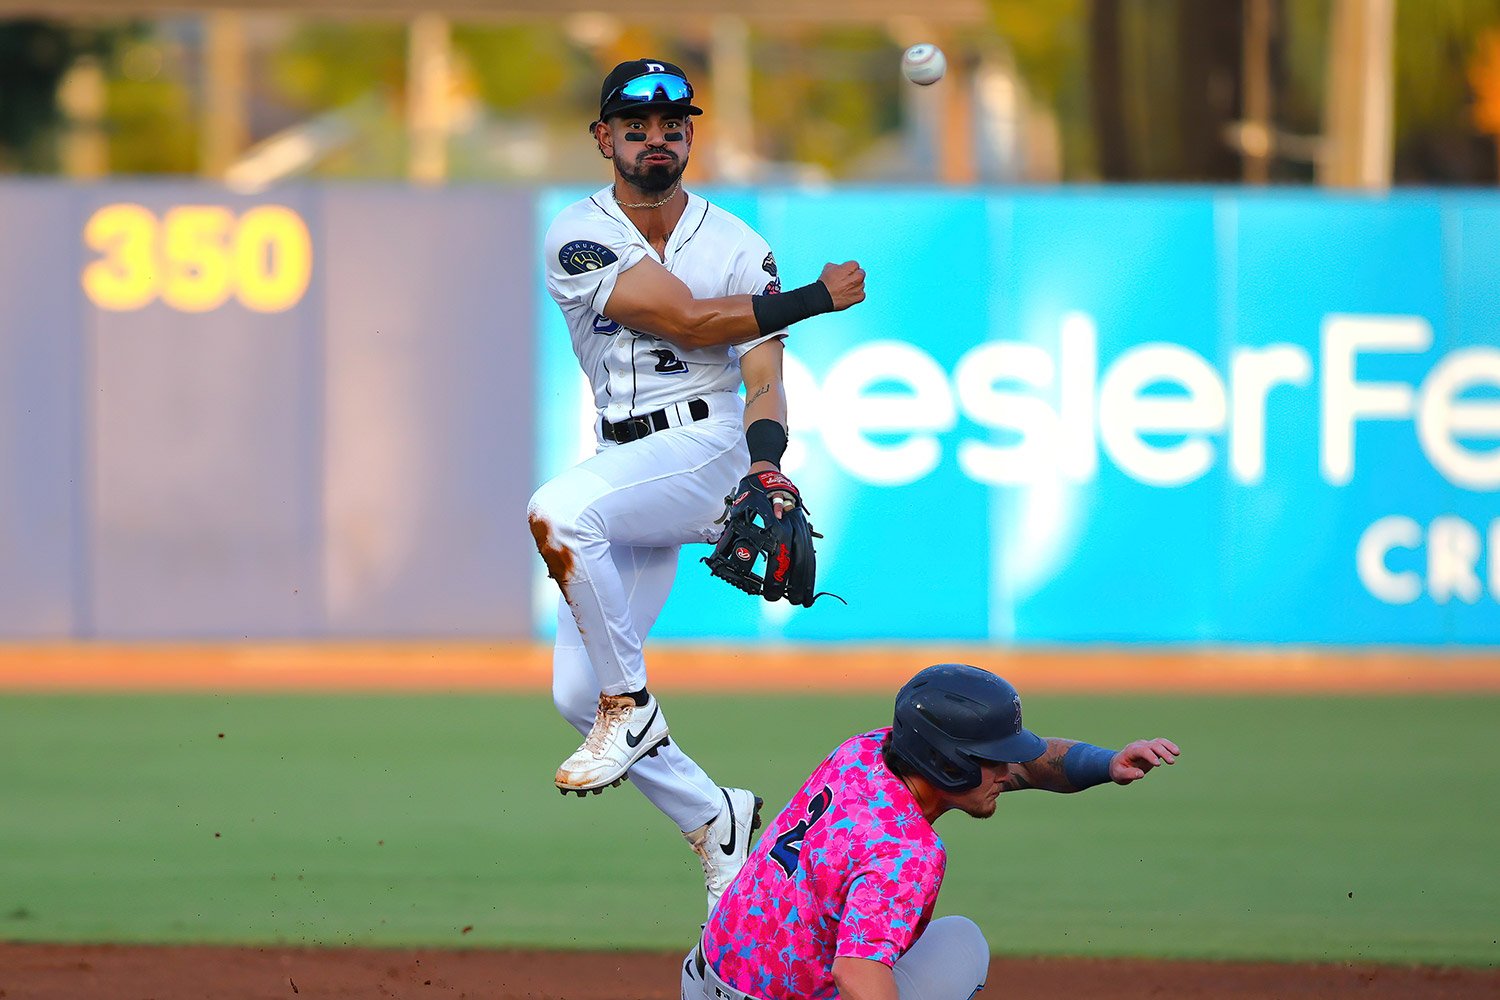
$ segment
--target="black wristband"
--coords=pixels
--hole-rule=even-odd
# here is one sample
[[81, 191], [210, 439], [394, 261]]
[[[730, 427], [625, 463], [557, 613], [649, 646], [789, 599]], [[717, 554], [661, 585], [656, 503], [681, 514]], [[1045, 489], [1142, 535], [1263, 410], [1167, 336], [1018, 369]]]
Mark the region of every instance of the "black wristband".
[[812, 316], [833, 311], [834, 305], [829, 289], [820, 280], [776, 295], [752, 295], [752, 307], [761, 334], [773, 333]]
[[764, 418], [755, 421], [745, 430], [751, 463], [762, 461], [770, 462], [778, 467], [787, 446], [788, 436], [784, 427], [774, 419]]

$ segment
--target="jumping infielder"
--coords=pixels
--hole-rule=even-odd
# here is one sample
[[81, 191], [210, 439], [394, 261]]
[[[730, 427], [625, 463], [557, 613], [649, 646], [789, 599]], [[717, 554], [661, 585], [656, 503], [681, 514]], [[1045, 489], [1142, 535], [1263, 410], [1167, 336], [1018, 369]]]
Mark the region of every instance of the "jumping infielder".
[[1040, 737], [1022, 727], [1020, 699], [1009, 682], [968, 664], [940, 664], [920, 671], [897, 693], [893, 726], [859, 735], [842, 744], [820, 765], [768, 828], [716, 907], [683, 968], [681, 997], [692, 1000], [967, 1000], [984, 986], [989, 960], [988, 944], [978, 927], [962, 915], [931, 919], [946, 867], [946, 850], [931, 824], [952, 808], [982, 819], [993, 814], [1000, 793], [1032, 788], [1068, 793], [1111, 781], [1126, 785], [1179, 755], [1177, 746], [1165, 738], [1133, 742], [1118, 752], [1068, 740]]
[[[769, 245], [743, 222], [680, 186], [693, 141], [693, 89], [678, 66], [659, 60], [637, 60], [617, 65], [602, 83], [599, 117], [590, 128], [601, 154], [615, 165], [612, 184], [561, 211], [544, 240], [547, 287], [565, 316], [582, 370], [591, 382], [598, 413], [598, 453], [542, 486], [531, 499], [527, 516], [539, 550], [561, 591], [554, 659], [554, 702], [563, 716], [588, 737], [555, 773], [562, 792], [599, 792], [629, 776], [650, 801], [675, 822], [703, 863], [710, 910], [746, 856], [761, 800], [745, 789], [721, 788], [670, 740], [666, 716], [648, 689], [642, 643], [668, 598], [683, 543], [715, 541], [727, 497], [747, 472], [775, 471], [787, 441], [781, 341], [788, 326], [810, 316], [851, 306], [864, 298], [862, 270], [854, 262], [826, 265], [819, 281], [783, 293]], [[776, 498], [792, 503], [794, 487]]]

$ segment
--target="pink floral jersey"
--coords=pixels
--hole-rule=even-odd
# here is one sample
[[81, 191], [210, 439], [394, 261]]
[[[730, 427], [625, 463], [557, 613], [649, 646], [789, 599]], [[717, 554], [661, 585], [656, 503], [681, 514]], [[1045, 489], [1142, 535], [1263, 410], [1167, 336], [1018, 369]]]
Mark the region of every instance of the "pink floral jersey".
[[764, 1000], [820, 999], [838, 996], [831, 970], [835, 957], [856, 957], [893, 965], [918, 938], [931, 919], [946, 867], [946, 849], [904, 784], [887, 770], [879, 751], [889, 728], [858, 735], [839, 746], [817, 769], [762, 834], [746, 863], [711, 914], [703, 935], [704, 954], [726, 984]]

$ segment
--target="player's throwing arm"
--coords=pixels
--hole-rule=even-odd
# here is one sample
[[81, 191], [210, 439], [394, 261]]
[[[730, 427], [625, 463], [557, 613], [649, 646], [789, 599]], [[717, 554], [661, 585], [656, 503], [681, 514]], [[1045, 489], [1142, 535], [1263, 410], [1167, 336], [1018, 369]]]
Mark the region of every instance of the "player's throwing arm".
[[854, 261], [825, 265], [818, 281], [777, 294], [742, 294], [711, 298], [695, 298], [688, 286], [657, 261], [647, 257], [621, 274], [603, 311], [605, 317], [624, 326], [658, 336], [685, 351], [747, 342], [782, 331], [800, 321], [828, 312], [841, 311], [864, 300], [865, 271]]

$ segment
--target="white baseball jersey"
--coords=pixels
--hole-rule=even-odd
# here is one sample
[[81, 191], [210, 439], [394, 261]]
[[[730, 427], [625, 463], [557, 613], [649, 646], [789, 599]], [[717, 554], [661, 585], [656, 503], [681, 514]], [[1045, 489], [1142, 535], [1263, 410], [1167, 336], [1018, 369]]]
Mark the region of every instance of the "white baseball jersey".
[[740, 219], [689, 192], [686, 209], [674, 228], [661, 258], [614, 200], [610, 186], [564, 209], [549, 227], [544, 246], [548, 289], [563, 311], [581, 367], [591, 384], [597, 408], [604, 420], [617, 421], [709, 393], [740, 390], [739, 357], [778, 332], [743, 344], [684, 351], [649, 333], [633, 331], [602, 315], [620, 275], [649, 254], [688, 286], [695, 298], [714, 298], [738, 294], [769, 294], [781, 291], [775, 262], [767, 242]]

